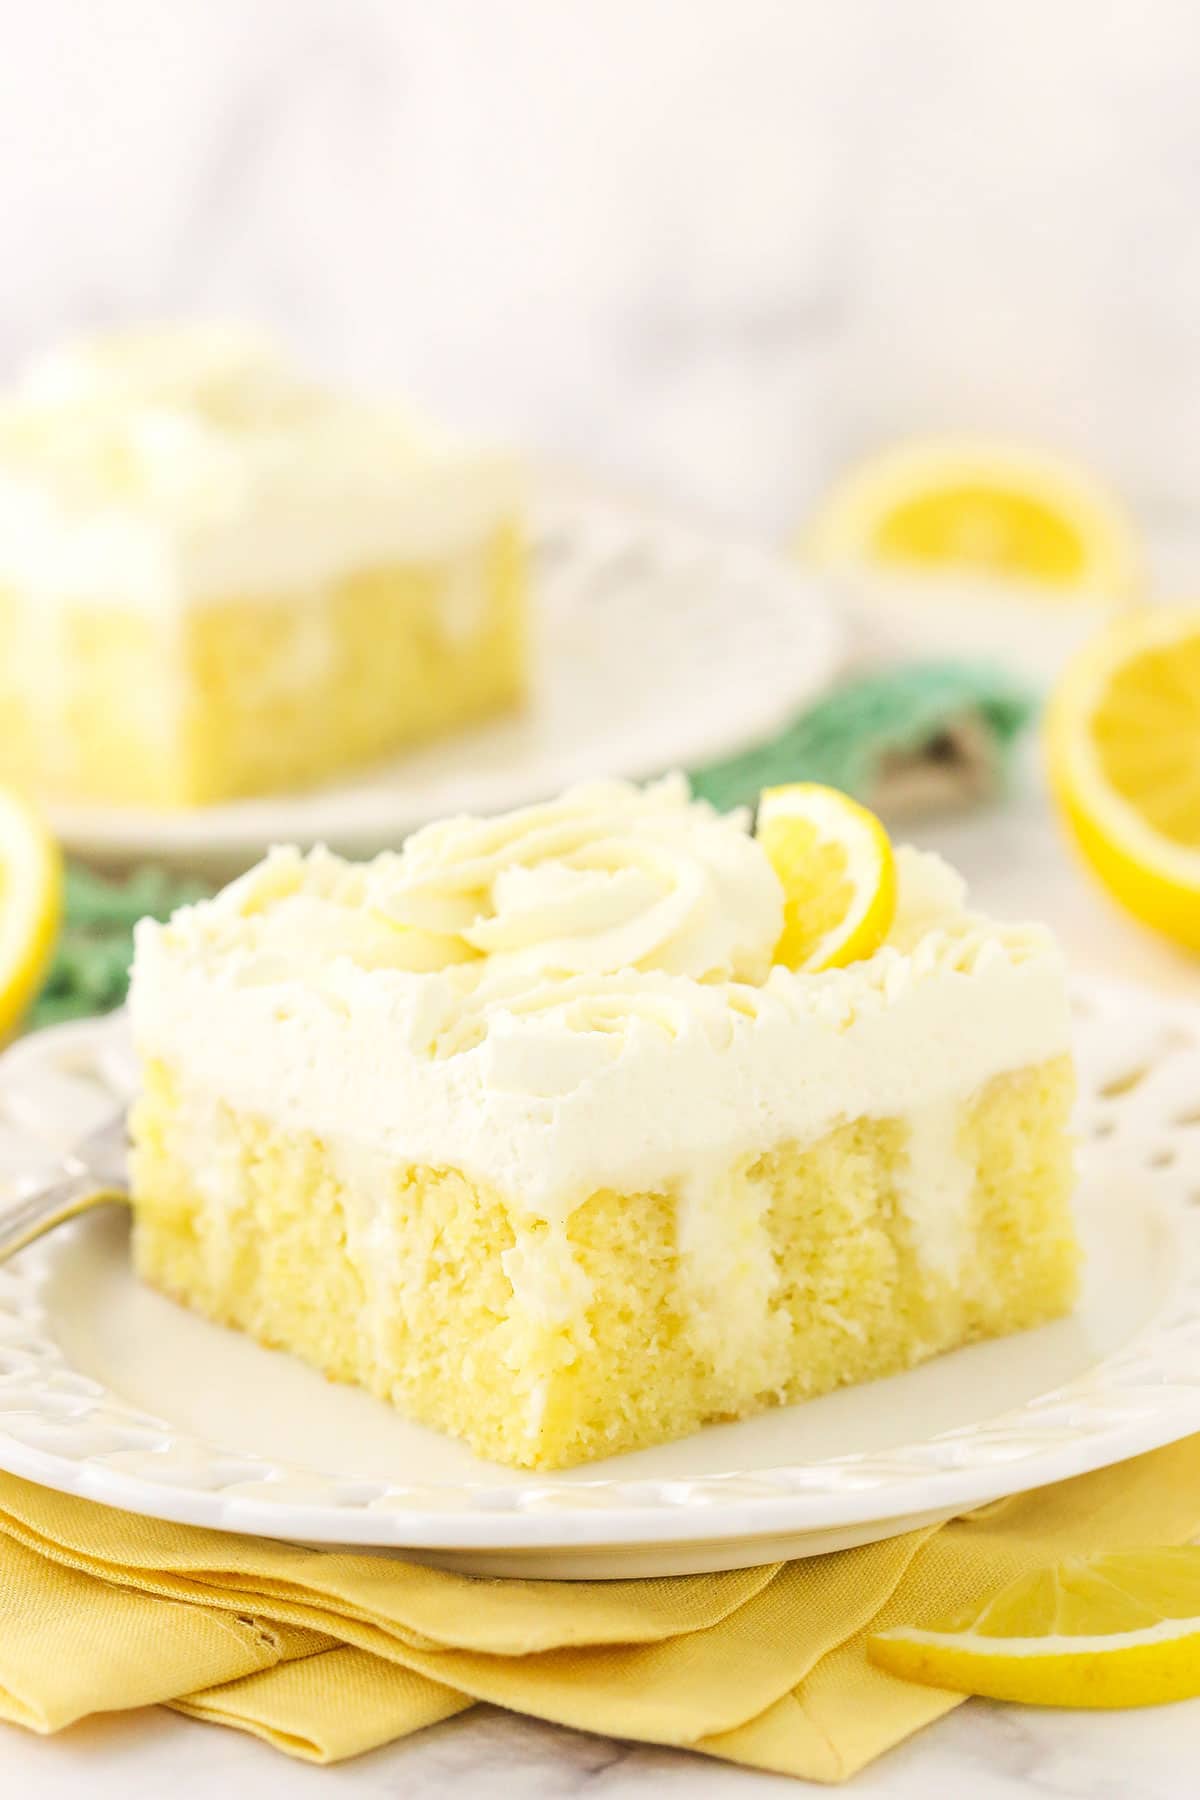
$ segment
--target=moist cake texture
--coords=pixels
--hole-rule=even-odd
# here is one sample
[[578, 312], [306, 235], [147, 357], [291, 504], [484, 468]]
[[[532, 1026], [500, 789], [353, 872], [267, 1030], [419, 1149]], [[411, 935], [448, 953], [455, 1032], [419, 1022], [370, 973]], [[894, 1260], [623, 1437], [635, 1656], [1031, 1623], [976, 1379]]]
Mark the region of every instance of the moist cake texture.
[[517, 474], [507, 458], [444, 440], [390, 408], [336, 394], [304, 379], [272, 345], [239, 330], [179, 328], [126, 334], [68, 347], [36, 363], [0, 408], [0, 776], [62, 798], [183, 806], [299, 786], [518, 702], [525, 676], [524, 585]]
[[935, 857], [898, 852], [900, 899], [889, 941], [870, 959], [814, 976], [772, 964], [784, 914], [780, 882], [743, 816], [718, 817], [674, 778], [645, 790], [609, 781], [494, 820], [448, 819], [366, 866], [281, 849], [215, 899], [139, 928], [131, 1007], [146, 1082], [134, 1116], [135, 1262], [145, 1278], [181, 1300], [381, 1395], [410, 1417], [462, 1437], [485, 1458], [548, 1469], [661, 1442], [699, 1427], [903, 1368], [958, 1344], [1040, 1323], [1070, 1308], [1079, 1261], [1070, 1215], [1072, 1074], [1062, 959], [1043, 928], [997, 925], [966, 910], [961, 880]]

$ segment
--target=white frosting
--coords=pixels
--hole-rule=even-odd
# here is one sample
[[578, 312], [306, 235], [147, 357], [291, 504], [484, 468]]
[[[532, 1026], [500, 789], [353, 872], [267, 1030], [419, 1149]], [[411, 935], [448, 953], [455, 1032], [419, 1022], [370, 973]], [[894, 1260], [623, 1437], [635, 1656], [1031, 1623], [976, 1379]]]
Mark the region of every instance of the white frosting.
[[969, 1206], [976, 1179], [976, 1168], [960, 1148], [961, 1100], [957, 1095], [936, 1098], [913, 1108], [907, 1118], [906, 1173], [899, 1183], [898, 1196], [925, 1264], [953, 1280], [960, 1268], [970, 1242]]
[[489, 976], [609, 976], [633, 970], [759, 983], [765, 978], [783, 925], [783, 897], [779, 882], [740, 814], [722, 820], [706, 806], [690, 803], [685, 781], [676, 775], [641, 791], [624, 782], [598, 782], [577, 788], [556, 802], [526, 808], [488, 820], [455, 817], [414, 834], [400, 854], [384, 854], [372, 867], [368, 884], [381, 913], [397, 924], [453, 939], [457, 952], [486, 957]]
[[[863, 1116], [924, 1118], [913, 1144], [913, 1227], [940, 1265], [952, 1260], [954, 1227], [942, 1215], [962, 1202], [960, 1171], [939, 1167], [952, 1136], [944, 1103], [967, 1098], [992, 1076], [1066, 1051], [1069, 1026], [1062, 959], [1041, 927], [996, 925], [964, 911], [959, 881], [938, 859], [900, 850], [897, 936], [868, 961], [816, 976], [770, 964], [782, 917], [779, 883], [744, 820], [690, 801], [678, 777], [641, 792], [623, 783], [597, 783], [499, 820], [447, 820], [366, 866], [349, 865], [326, 852], [278, 851], [215, 899], [138, 929], [131, 1008], [140, 1053], [173, 1063], [186, 1085], [278, 1122], [410, 1162], [458, 1168], [504, 1192], [518, 1212], [560, 1224], [591, 1191], [675, 1188], [692, 1211], [693, 1271], [700, 1288], [716, 1274], [705, 1187], [741, 1156], [818, 1137], [843, 1120]], [[536, 1278], [518, 1257], [510, 1278], [528, 1287]]]
[[[771, 1305], [780, 1285], [780, 1269], [767, 1222], [772, 1195], [767, 1182], [741, 1177], [741, 1171], [727, 1162], [722, 1166], [699, 1164], [676, 1182], [676, 1240], [680, 1270], [689, 1295], [692, 1341], [718, 1374], [756, 1358], [761, 1370], [760, 1387], [769, 1389], [791, 1326], [787, 1314]], [[737, 1330], [730, 1331], [730, 1297], [736, 1296]]]
[[130, 333], [67, 347], [33, 365], [0, 410], [0, 580], [34, 596], [166, 608], [193, 600], [284, 593], [390, 560], [432, 558], [476, 544], [519, 504], [515, 466], [493, 452], [455, 445], [392, 409], [334, 394], [302, 378], [271, 344], [243, 331], [196, 327]]

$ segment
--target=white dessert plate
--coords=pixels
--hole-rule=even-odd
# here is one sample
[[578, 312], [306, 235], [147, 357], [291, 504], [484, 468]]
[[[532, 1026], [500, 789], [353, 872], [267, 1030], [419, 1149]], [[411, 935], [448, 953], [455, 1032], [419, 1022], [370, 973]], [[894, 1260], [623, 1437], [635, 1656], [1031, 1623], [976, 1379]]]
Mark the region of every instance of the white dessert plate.
[[826, 686], [838, 665], [842, 630], [822, 588], [783, 559], [761, 549], [726, 542], [607, 501], [546, 497], [535, 509], [531, 696], [523, 712], [426, 745], [339, 784], [296, 795], [271, 796], [184, 812], [78, 805], [52, 808], [52, 823], [62, 843], [80, 855], [110, 866], [145, 857], [223, 876], [246, 867], [275, 842], [326, 843], [346, 855], [369, 856], [429, 820], [460, 812], [493, 812], [538, 800], [576, 780], [601, 774], [640, 778], [669, 768], [697, 766], [763, 739]]
[[[49, 1486], [155, 1517], [294, 1540], [391, 1549], [468, 1572], [574, 1578], [664, 1574], [747, 1565], [869, 1541], [1032, 1487], [1101, 1467], [1200, 1430], [1200, 1008], [1158, 1000], [1138, 990], [1087, 982], [1075, 990], [1081, 1072], [1079, 1219], [1087, 1250], [1086, 1291], [1072, 1319], [952, 1354], [913, 1372], [575, 1471], [540, 1476], [482, 1463], [458, 1444], [406, 1422], [365, 1393], [331, 1384], [295, 1360], [198, 1318], [137, 1284], [127, 1266], [127, 1219], [119, 1207], [85, 1216], [0, 1267], [0, 1467]], [[38, 1170], [126, 1093], [130, 1072], [121, 1020], [50, 1030], [21, 1044], [0, 1062], [0, 1187], [12, 1198], [38, 1181]]]
[[1053, 681], [1071, 655], [1119, 611], [1118, 603], [1096, 596], [1053, 599], [1018, 581], [1002, 582], [961, 574], [923, 576], [905, 571], [864, 569], [829, 575], [829, 590], [839, 611], [851, 620], [876, 655], [996, 663], [1039, 684]]

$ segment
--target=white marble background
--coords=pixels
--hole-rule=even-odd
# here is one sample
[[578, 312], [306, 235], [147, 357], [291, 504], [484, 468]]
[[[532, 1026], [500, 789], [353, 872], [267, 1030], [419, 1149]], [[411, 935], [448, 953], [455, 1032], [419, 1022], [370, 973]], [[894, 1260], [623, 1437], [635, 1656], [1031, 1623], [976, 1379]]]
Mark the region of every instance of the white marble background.
[[1200, 13], [1186, 0], [480, 0], [0, 0], [0, 371], [61, 329], [188, 310], [263, 317], [331, 366], [405, 386], [424, 402], [751, 525], [780, 529], [797, 518], [833, 463], [882, 435], [934, 425], [1016, 432], [1083, 452], [1147, 508], [1200, 508], [1200, 252], [1195, 195], [1200, 163]]

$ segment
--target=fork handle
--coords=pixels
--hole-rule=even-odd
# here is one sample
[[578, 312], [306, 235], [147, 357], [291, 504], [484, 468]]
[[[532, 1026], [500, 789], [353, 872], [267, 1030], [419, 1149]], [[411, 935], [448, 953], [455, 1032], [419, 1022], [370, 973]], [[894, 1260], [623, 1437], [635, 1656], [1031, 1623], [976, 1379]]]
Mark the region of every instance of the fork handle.
[[104, 1184], [86, 1170], [68, 1170], [61, 1177], [10, 1208], [0, 1209], [0, 1264], [36, 1239], [61, 1224], [98, 1205], [116, 1202], [128, 1203], [129, 1194], [117, 1186]]

